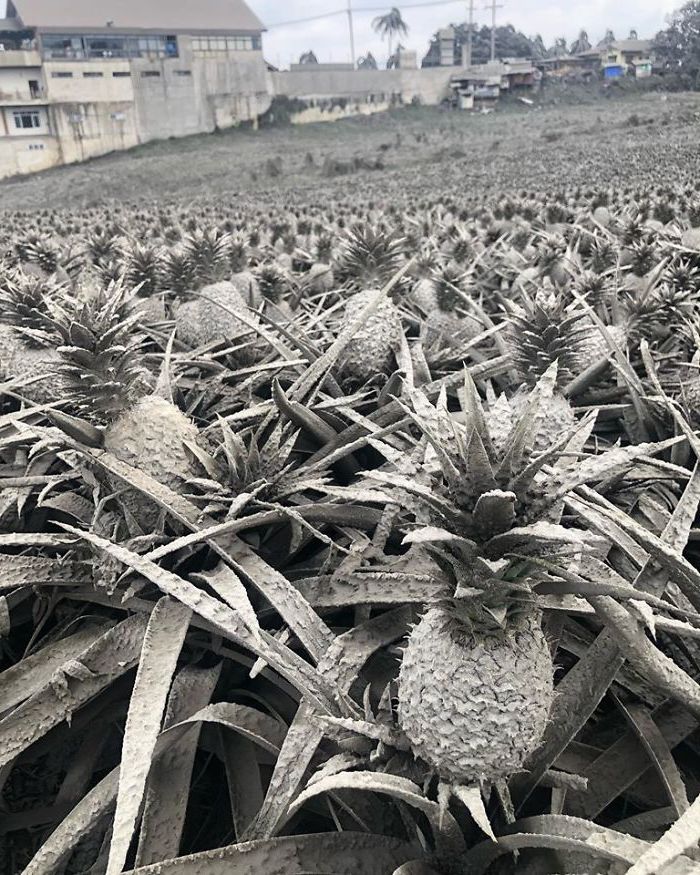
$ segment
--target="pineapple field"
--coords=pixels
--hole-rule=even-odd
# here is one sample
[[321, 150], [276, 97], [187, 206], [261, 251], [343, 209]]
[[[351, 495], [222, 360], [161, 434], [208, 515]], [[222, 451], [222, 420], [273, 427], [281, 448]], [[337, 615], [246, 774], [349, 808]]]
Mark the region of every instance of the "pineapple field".
[[521, 108], [481, 118], [418, 108], [325, 126], [228, 133], [160, 144], [0, 185], [0, 870], [8, 875], [565, 875], [686, 875], [700, 872], [700, 177], [697, 96], [651, 94]]

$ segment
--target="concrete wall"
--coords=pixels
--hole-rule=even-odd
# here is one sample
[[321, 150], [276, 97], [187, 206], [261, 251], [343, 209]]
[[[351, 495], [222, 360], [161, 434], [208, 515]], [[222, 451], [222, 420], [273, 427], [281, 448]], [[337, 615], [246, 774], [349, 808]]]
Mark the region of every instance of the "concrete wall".
[[73, 103], [88, 102], [123, 101], [133, 100], [133, 91], [131, 69], [129, 60], [110, 59], [108, 60], [72, 61], [45, 61], [44, 68], [47, 94], [51, 101], [60, 103], [64, 102]]
[[39, 82], [41, 88], [42, 83], [41, 68], [4, 68], [0, 67], [0, 98], [8, 100], [27, 101], [31, 100], [29, 85], [29, 81]]
[[389, 110], [392, 105], [387, 101], [378, 101], [370, 103], [364, 100], [350, 99], [345, 106], [336, 105], [326, 108], [319, 105], [312, 106], [295, 113], [291, 117], [291, 123], [297, 125], [332, 122], [345, 118], [361, 115], [371, 115]]
[[90, 103], [68, 103], [58, 104], [50, 106], [51, 120], [51, 129], [58, 142], [59, 163], [72, 163], [134, 146], [140, 143], [133, 102], [92, 102]]
[[55, 166], [61, 162], [57, 141], [52, 137], [35, 136], [30, 138], [14, 139], [0, 137], [0, 176], [8, 176], [35, 172]]
[[382, 95], [389, 99], [393, 95], [400, 96], [404, 103], [410, 103], [415, 96], [425, 104], [434, 105], [440, 103], [442, 99], [450, 95], [449, 82], [457, 68], [451, 67], [441, 67], [421, 69], [364, 70], [328, 72], [316, 71], [311, 67], [302, 71], [270, 73], [271, 89], [274, 95], [295, 98], [328, 98], [339, 97], [354, 98], [365, 102], [371, 97], [381, 100]]

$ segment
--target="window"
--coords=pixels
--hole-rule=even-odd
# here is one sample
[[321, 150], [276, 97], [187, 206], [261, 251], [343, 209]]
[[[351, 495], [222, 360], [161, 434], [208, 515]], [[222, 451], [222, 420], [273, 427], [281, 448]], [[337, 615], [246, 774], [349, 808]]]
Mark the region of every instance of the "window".
[[160, 72], [155, 70], [145, 70], [141, 72], [142, 77], [150, 78], [155, 77], [160, 77]]
[[16, 129], [26, 129], [41, 128], [41, 123], [39, 111], [32, 110], [21, 110], [12, 112]]
[[84, 78], [102, 78], [104, 74], [99, 71], [86, 71], [82, 73]]
[[177, 37], [173, 35], [150, 35], [146, 37], [134, 34], [103, 33], [90, 35], [56, 34], [42, 36], [43, 55], [45, 59], [58, 58], [100, 58], [165, 57], [178, 57]]
[[174, 71], [176, 76], [186, 77], [190, 77], [192, 75], [191, 70], [176, 70]]
[[260, 50], [262, 46], [261, 36], [257, 35], [241, 35], [219, 36], [198, 36], [192, 38], [192, 48], [195, 53], [245, 51]]
[[131, 72], [129, 71], [113, 71], [112, 76], [115, 78], [127, 78], [131, 76]]
[[44, 58], [48, 59], [55, 58], [80, 58], [85, 57], [83, 41], [83, 38], [79, 36], [54, 34], [45, 34], [41, 37]]
[[51, 77], [57, 79], [64, 79], [73, 78], [73, 72], [67, 71], [56, 71], [51, 73]]

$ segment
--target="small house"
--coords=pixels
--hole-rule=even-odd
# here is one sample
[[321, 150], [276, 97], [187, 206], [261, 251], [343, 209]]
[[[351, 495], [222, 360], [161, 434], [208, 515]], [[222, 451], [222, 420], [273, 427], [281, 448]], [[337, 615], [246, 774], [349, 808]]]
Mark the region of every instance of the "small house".
[[652, 65], [652, 44], [651, 40], [627, 39], [615, 41], [608, 46], [601, 49], [601, 63], [604, 79], [614, 79], [626, 75], [630, 75], [640, 79], [651, 75]]

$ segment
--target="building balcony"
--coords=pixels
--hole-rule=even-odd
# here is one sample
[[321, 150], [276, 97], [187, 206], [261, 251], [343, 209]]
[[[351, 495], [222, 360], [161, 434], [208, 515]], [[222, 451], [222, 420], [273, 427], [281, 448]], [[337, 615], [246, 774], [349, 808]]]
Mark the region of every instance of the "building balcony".
[[9, 49], [11, 50], [0, 50], [0, 69], [5, 68], [18, 67], [41, 67], [41, 58], [39, 52], [34, 50]]

